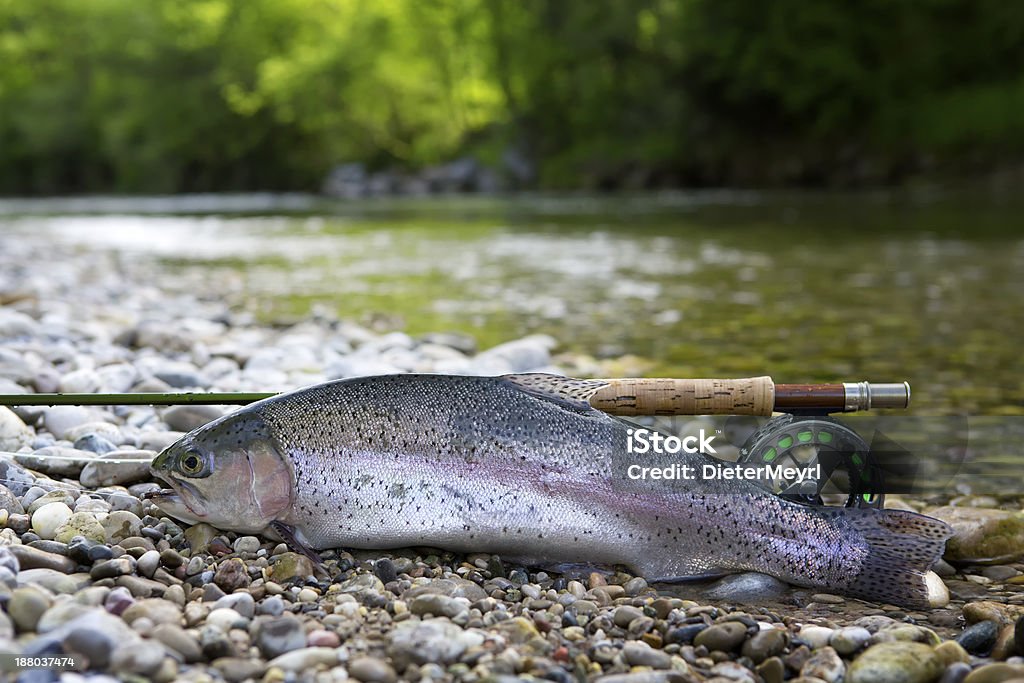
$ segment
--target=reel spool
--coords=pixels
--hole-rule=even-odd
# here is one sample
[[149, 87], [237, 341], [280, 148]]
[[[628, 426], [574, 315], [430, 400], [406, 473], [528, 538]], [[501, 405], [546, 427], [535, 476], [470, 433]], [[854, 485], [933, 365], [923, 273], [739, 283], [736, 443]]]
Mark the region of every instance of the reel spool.
[[856, 432], [832, 418], [787, 414], [772, 418], [751, 435], [740, 450], [738, 462], [754, 466], [767, 465], [802, 468], [821, 463], [821, 479], [790, 483], [784, 480], [759, 481], [760, 485], [788, 500], [802, 504], [824, 506], [821, 493], [849, 491], [845, 507], [882, 508], [885, 494], [874, 492], [881, 491], [880, 473], [868, 462], [870, 447]]

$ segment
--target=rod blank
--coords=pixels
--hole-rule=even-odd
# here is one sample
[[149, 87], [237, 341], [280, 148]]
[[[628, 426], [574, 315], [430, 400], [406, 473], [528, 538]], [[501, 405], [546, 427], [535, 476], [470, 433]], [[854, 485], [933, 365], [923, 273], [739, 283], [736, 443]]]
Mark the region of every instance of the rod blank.
[[[773, 412], [808, 411], [851, 412], [876, 408], [906, 408], [911, 400], [909, 383], [880, 383], [858, 382], [827, 384], [776, 384], [767, 376], [738, 379], [698, 379], [642, 378], [606, 379], [607, 386], [601, 388], [589, 399], [592, 406], [607, 413], [625, 416], [648, 415], [703, 415], [722, 414], [767, 416]], [[274, 396], [278, 392], [172, 392], [166, 393], [53, 394], [0, 394], [0, 405], [15, 406], [88, 405], [243, 405]]]

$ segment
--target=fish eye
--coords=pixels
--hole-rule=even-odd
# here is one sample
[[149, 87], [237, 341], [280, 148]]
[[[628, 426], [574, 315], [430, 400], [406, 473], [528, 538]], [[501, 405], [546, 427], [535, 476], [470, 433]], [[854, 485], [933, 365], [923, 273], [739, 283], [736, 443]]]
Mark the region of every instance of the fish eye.
[[203, 469], [203, 462], [200, 456], [193, 452], [189, 452], [179, 461], [179, 467], [184, 474], [197, 474]]

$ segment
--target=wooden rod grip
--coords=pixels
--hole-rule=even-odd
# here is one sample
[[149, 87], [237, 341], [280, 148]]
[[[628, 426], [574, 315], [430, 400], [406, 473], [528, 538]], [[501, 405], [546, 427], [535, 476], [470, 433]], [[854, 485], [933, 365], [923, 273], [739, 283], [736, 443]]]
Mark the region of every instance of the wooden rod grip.
[[604, 379], [607, 384], [592, 395], [589, 403], [595, 408], [611, 414], [627, 416], [642, 415], [701, 415], [724, 414], [769, 416], [774, 410], [774, 384], [769, 376], [738, 379], [693, 379], [647, 378]]

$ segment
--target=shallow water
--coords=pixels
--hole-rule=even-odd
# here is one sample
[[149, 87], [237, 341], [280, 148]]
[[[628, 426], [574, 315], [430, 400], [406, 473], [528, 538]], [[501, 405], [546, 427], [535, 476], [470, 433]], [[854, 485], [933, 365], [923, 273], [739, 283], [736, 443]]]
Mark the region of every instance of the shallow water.
[[1024, 414], [1024, 369], [1019, 350], [1024, 330], [1024, 235], [1018, 227], [1019, 204], [982, 198], [894, 197], [883, 194], [848, 196], [786, 196], [715, 192], [614, 198], [534, 197], [507, 199], [380, 200], [332, 205], [301, 196], [211, 197], [0, 202], [0, 231], [14, 239], [69, 243], [83, 259], [96, 250], [116, 252], [123, 267], [146, 268], [154, 284], [167, 290], [202, 287], [267, 320], [294, 319], [316, 310], [415, 334], [448, 330], [469, 333], [484, 347], [531, 333], [552, 334], [562, 351], [607, 358], [633, 354], [645, 373], [685, 376], [771, 375], [779, 382], [846, 380], [911, 381], [916, 412]]

